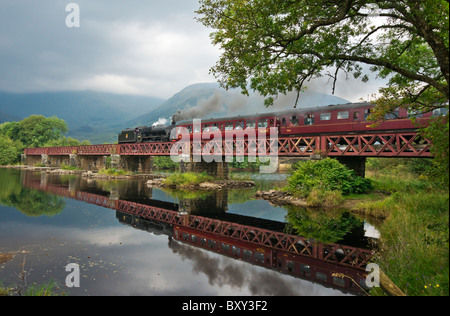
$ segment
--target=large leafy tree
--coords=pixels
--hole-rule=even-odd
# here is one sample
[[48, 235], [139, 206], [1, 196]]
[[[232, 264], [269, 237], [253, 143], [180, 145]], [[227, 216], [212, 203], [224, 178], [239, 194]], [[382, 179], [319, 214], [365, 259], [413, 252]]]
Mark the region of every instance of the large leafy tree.
[[8, 122], [0, 125], [0, 133], [15, 141], [20, 141], [24, 147], [41, 147], [52, 141], [60, 140], [63, 136], [62, 135], [68, 131], [67, 123], [63, 120], [58, 118], [55, 116], [48, 118], [41, 115], [33, 115], [19, 122]]
[[[211, 70], [224, 88], [241, 88], [245, 95], [250, 88], [266, 96], [266, 105], [271, 105], [278, 94], [293, 91], [300, 93], [309, 80], [322, 76], [330, 76], [333, 80], [333, 94], [335, 89], [335, 84], [341, 72], [366, 81], [370, 78], [363, 71], [363, 65], [369, 65], [372, 72], [389, 81], [388, 85], [380, 91], [381, 95], [370, 118], [376, 122], [383, 120], [386, 114], [401, 106], [407, 108], [412, 113], [440, 110], [446, 115], [433, 125], [436, 129], [445, 124], [448, 132], [449, 66], [449, 0], [233, 0], [201, 0], [198, 20], [213, 30], [211, 37], [213, 43], [222, 49], [222, 56]], [[442, 138], [434, 143], [445, 143], [448, 149], [448, 134], [427, 130], [427, 136], [431, 138], [437, 135]], [[435, 154], [446, 154], [442, 148]], [[448, 153], [447, 149], [447, 167], [448, 172]]]

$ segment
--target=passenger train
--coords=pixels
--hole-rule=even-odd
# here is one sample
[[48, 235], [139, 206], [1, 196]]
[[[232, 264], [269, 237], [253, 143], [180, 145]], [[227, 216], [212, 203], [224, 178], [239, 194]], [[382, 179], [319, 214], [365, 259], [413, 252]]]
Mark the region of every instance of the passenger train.
[[[426, 124], [430, 117], [445, 114], [439, 111], [425, 113], [409, 112], [404, 109], [398, 109], [385, 117], [385, 121], [375, 126], [367, 120], [375, 105], [368, 103], [349, 103], [322, 107], [294, 109], [288, 111], [213, 119], [201, 120], [201, 124], [194, 124], [193, 120], [178, 122], [174, 122], [169, 126], [163, 126], [149, 127], [145, 126], [132, 129], [126, 129], [119, 134], [119, 144], [126, 143], [159, 142], [174, 142], [186, 137], [193, 137], [193, 133], [207, 133], [212, 137], [212, 135], [221, 136], [225, 139], [227, 132], [232, 132], [235, 138], [257, 136], [264, 134], [269, 135], [270, 128], [276, 128], [280, 137], [290, 137], [300, 135], [308, 135], [352, 133], [367, 133], [384, 131], [417, 130], [417, 124], [421, 126]], [[415, 125], [411, 120], [412, 116], [416, 118]]]

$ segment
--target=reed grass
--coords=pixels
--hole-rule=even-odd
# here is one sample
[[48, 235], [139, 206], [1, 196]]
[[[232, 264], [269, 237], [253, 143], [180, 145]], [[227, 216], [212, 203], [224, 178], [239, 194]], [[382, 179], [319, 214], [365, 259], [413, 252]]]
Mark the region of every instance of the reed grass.
[[[449, 296], [449, 193], [448, 188], [442, 187], [425, 178], [408, 173], [391, 175], [377, 173], [369, 175], [374, 183], [375, 190], [383, 193], [381, 199], [370, 199], [356, 206], [356, 209], [368, 215], [385, 219], [380, 228], [381, 235], [380, 246], [377, 256], [376, 261], [393, 282], [409, 296]], [[373, 289], [371, 295], [384, 295], [380, 289]]]

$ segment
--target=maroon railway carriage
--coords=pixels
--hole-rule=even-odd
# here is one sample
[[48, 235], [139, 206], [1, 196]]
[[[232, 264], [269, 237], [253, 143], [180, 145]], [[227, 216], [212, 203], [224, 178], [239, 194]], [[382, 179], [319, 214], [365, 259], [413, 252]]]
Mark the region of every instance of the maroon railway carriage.
[[185, 137], [192, 137], [197, 133], [202, 133], [201, 137], [226, 139], [226, 133], [232, 133], [235, 138], [246, 138], [259, 137], [262, 133], [269, 137], [271, 127], [276, 127], [280, 138], [298, 135], [313, 135], [324, 134], [365, 132], [401, 130], [417, 130], [417, 126], [411, 122], [411, 117], [416, 117], [416, 123], [424, 125], [434, 113], [409, 113], [404, 109], [399, 109], [386, 116], [386, 120], [375, 127], [367, 119], [375, 105], [367, 103], [351, 103], [339, 105], [300, 109], [295, 109], [288, 111], [214, 119], [202, 120], [201, 124], [193, 124], [193, 121], [185, 121], [177, 123], [176, 140]]

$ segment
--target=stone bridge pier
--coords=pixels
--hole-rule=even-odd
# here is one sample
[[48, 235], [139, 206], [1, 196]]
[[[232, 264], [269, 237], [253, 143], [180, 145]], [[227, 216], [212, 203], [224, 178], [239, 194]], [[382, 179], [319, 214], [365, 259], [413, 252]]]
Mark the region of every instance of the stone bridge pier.
[[228, 179], [229, 175], [229, 164], [226, 162], [224, 156], [222, 160], [218, 159], [215, 161], [207, 162], [202, 159], [190, 159], [190, 161], [180, 161], [180, 172], [185, 173], [183, 172], [188, 172], [199, 173], [206, 172], [207, 174], [219, 179]]

